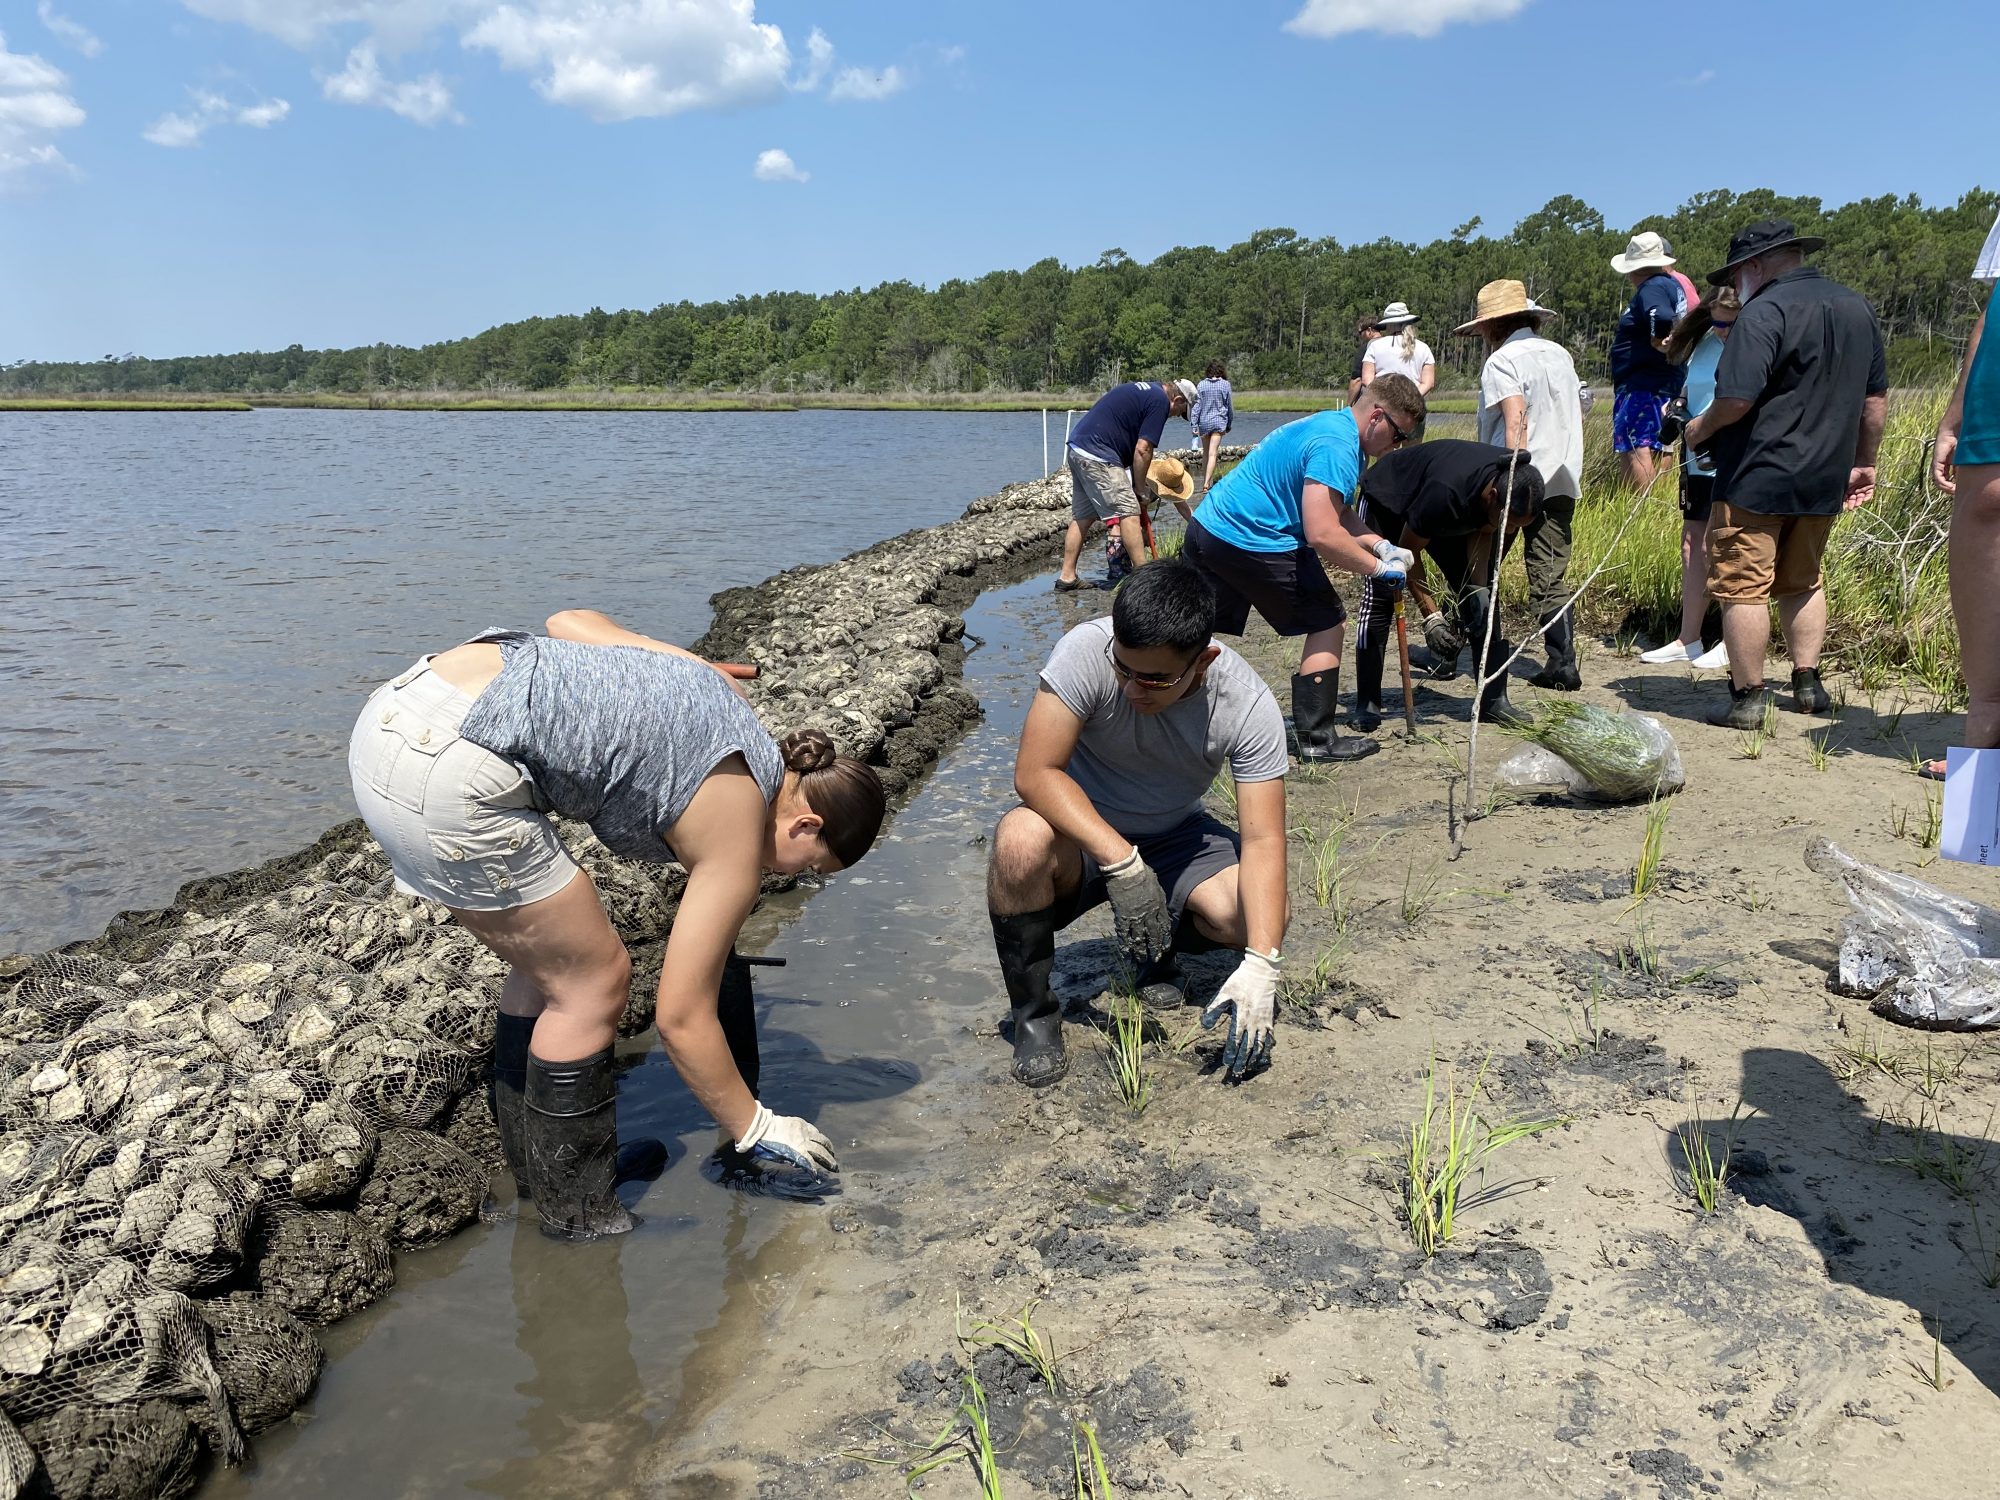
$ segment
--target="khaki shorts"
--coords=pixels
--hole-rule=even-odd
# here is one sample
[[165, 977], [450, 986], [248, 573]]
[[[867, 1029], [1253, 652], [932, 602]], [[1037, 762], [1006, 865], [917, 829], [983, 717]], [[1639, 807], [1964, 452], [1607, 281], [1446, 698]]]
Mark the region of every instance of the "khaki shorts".
[[460, 737], [458, 730], [473, 701], [429, 669], [427, 657], [376, 691], [360, 714], [350, 740], [349, 767], [358, 811], [390, 860], [397, 888], [459, 910], [496, 911], [529, 904], [560, 892], [579, 872], [537, 800], [534, 785], [517, 765]]
[[1738, 509], [1719, 497], [1713, 501], [1708, 524], [1707, 592], [1719, 603], [1758, 604], [1812, 593], [1822, 585], [1821, 562], [1837, 515], [1776, 516]]
[[1121, 518], [1137, 518], [1141, 509], [1128, 468], [1069, 449], [1067, 453], [1067, 467], [1072, 480], [1072, 514], [1074, 519], [1086, 525], [1094, 521], [1109, 524]]

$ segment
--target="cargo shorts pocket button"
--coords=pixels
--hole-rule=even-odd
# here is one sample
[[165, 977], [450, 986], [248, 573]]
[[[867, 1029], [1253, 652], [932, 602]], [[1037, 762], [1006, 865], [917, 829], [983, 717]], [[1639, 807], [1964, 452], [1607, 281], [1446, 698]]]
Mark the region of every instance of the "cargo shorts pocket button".
[[455, 845], [450, 847], [450, 857], [455, 860], [463, 860], [465, 856], [462, 846]]
[[385, 725], [393, 721], [395, 714], [395, 710], [391, 709], [382, 712], [380, 716], [380, 722]]
[[513, 883], [511, 877], [506, 875], [501, 875], [496, 883], [499, 890], [505, 891], [511, 889]]
[[430, 742], [431, 736], [431, 731], [425, 728], [417, 737], [417, 743], [421, 745], [426, 745]]
[[519, 834], [515, 834], [509, 837], [506, 848], [511, 852], [519, 851], [523, 840]]

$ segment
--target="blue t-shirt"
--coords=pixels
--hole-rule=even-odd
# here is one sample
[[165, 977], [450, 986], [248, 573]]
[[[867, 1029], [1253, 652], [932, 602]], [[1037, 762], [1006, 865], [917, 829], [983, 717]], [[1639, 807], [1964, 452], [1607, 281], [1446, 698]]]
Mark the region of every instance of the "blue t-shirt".
[[1306, 545], [1301, 510], [1304, 486], [1308, 481], [1324, 484], [1345, 500], [1353, 500], [1363, 466], [1359, 431], [1351, 408], [1318, 413], [1280, 426], [1255, 446], [1245, 459], [1219, 481], [1197, 508], [1196, 517], [1211, 537], [1253, 553], [1291, 552]]
[[[1723, 337], [1711, 330], [1697, 344], [1687, 364], [1685, 390], [1689, 416], [1698, 416], [1707, 410], [1714, 398], [1718, 365], [1725, 345]], [[1714, 466], [1690, 450], [1687, 454], [1686, 465], [1689, 472], [1705, 476], [1713, 476]]]
[[1652, 344], [1655, 339], [1663, 340], [1686, 310], [1686, 297], [1673, 277], [1662, 271], [1643, 282], [1636, 290], [1618, 324], [1610, 355], [1611, 371], [1616, 388], [1644, 390], [1667, 398], [1678, 393], [1684, 373]]
[[1166, 388], [1157, 382], [1131, 382], [1115, 387], [1102, 396], [1070, 433], [1068, 446], [1108, 463], [1130, 465], [1138, 441], [1143, 440], [1158, 448], [1169, 413], [1170, 397]]

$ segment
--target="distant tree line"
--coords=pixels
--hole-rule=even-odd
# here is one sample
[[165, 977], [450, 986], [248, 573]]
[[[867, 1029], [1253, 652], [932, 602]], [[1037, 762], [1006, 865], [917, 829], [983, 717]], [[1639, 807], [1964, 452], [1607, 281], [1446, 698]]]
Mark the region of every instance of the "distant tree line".
[[1969, 272], [2000, 204], [2000, 194], [1976, 188], [1945, 208], [1887, 195], [1827, 209], [1815, 198], [1715, 191], [1621, 231], [1576, 197], [1560, 196], [1498, 238], [1482, 234], [1477, 217], [1423, 247], [1387, 239], [1352, 246], [1268, 228], [1229, 248], [1178, 247], [1143, 265], [1116, 248], [1074, 269], [1052, 260], [927, 289], [903, 280], [827, 295], [795, 292], [522, 320], [418, 349], [391, 345], [154, 359], [128, 355], [81, 363], [18, 362], [0, 368], [0, 389], [14, 393], [135, 392], [324, 393], [652, 388], [696, 390], [961, 392], [1101, 388], [1122, 379], [1196, 372], [1211, 359], [1225, 359], [1243, 389], [1338, 387], [1348, 377], [1356, 318], [1399, 299], [1418, 311], [1447, 385], [1470, 383], [1479, 353], [1448, 330], [1470, 315], [1477, 287], [1494, 277], [1515, 276], [1563, 316], [1552, 328], [1590, 375], [1602, 378], [1614, 325], [1630, 289], [1607, 265], [1633, 231], [1660, 230], [1697, 281], [1722, 260], [1730, 233], [1756, 218], [1786, 217], [1830, 242], [1817, 263], [1871, 301], [1890, 339], [1892, 380], [1901, 385], [1948, 378], [1979, 303]]

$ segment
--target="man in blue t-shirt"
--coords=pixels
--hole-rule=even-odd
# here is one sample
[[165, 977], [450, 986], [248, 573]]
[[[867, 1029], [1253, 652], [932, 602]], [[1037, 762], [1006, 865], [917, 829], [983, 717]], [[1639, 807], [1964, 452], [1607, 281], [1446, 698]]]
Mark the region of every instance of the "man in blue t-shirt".
[[1634, 285], [1634, 293], [1619, 321], [1610, 354], [1614, 390], [1613, 443], [1626, 482], [1642, 490], [1654, 480], [1667, 445], [1660, 432], [1662, 409], [1681, 390], [1685, 371], [1665, 355], [1667, 337], [1688, 307], [1686, 294], [1670, 269], [1676, 261], [1662, 235], [1649, 231], [1633, 236], [1625, 253], [1611, 257], [1611, 266]]
[[1141, 381], [1122, 384], [1105, 393], [1070, 433], [1065, 461], [1072, 481], [1072, 519], [1065, 537], [1063, 563], [1054, 589], [1065, 593], [1083, 587], [1076, 568], [1087, 532], [1099, 523], [1116, 527], [1127, 558], [1145, 560], [1140, 510], [1154, 502], [1154, 484], [1147, 475], [1168, 417], [1187, 417], [1197, 392], [1191, 381]]
[[1379, 748], [1371, 738], [1341, 738], [1336, 727], [1339, 668], [1346, 612], [1322, 561], [1400, 588], [1413, 554], [1364, 529], [1353, 506], [1365, 457], [1380, 457], [1410, 438], [1426, 416], [1426, 404], [1413, 381], [1401, 375], [1383, 375], [1365, 388], [1353, 408], [1319, 413], [1277, 428], [1208, 492], [1187, 528], [1182, 555], [1209, 577], [1217, 592], [1217, 631], [1240, 636], [1253, 606], [1280, 636], [1304, 636], [1300, 665], [1292, 680], [1292, 718], [1302, 762], [1360, 759]]

